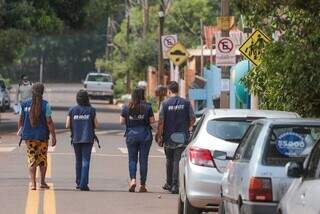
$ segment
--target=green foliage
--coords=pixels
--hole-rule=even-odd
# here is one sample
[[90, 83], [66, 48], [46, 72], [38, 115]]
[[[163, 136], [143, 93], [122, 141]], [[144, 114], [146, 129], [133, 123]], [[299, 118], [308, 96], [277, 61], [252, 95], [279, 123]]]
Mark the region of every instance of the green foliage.
[[249, 73], [244, 79], [245, 84], [249, 87], [250, 91], [261, 96], [261, 108], [295, 111], [304, 116], [320, 116], [320, 60], [320, 30], [319, 26], [320, 18], [320, 1], [303, 1], [297, 0], [286, 3], [288, 1], [252, 1], [247, 0], [238, 2], [239, 9], [246, 15], [247, 22], [252, 26], [258, 27], [267, 32], [273, 32], [280, 29], [283, 33], [279, 41], [274, 41], [268, 46], [264, 55], [262, 64]]
[[149, 102], [151, 104], [153, 112], [157, 112], [159, 107], [159, 105], [156, 97], [147, 96], [147, 102]]

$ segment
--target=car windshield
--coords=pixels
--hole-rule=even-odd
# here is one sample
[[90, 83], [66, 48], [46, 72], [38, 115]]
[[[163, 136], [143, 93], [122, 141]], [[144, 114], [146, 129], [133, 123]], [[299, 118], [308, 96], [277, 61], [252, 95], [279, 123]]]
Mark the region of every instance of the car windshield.
[[303, 162], [305, 158], [311, 151], [315, 143], [319, 140], [320, 136], [320, 126], [280, 126], [271, 128], [270, 134], [266, 147], [264, 158], [264, 163], [267, 165], [285, 166], [284, 165], [291, 161]]
[[207, 132], [211, 135], [218, 138], [228, 141], [236, 142], [240, 142], [240, 141], [246, 132], [248, 128], [252, 121], [253, 120], [239, 119], [220, 119], [218, 120], [212, 120], [207, 123]]
[[88, 81], [101, 82], [111, 82], [111, 78], [110, 76], [102, 75], [89, 75], [88, 80]]
[[5, 85], [4, 81], [0, 80], [0, 89], [5, 89]]

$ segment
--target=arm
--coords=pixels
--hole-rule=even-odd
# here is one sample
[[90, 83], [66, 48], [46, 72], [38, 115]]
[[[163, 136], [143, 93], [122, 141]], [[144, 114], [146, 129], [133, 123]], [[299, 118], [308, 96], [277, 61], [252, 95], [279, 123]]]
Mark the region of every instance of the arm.
[[96, 130], [99, 126], [99, 125], [97, 117], [95, 117], [94, 122], [94, 127]]
[[163, 139], [162, 139], [164, 128], [164, 111], [162, 103], [160, 106], [159, 114], [159, 118], [157, 130], [156, 137], [155, 135], [156, 141], [161, 148], [163, 145]]
[[54, 146], [56, 145], [56, 135], [55, 130], [54, 123], [51, 117], [47, 117], [47, 125], [49, 129], [50, 133], [52, 137], [51, 142], [53, 147]]
[[69, 129], [71, 124], [70, 121], [70, 116], [67, 116], [66, 123], [66, 128]]
[[21, 131], [23, 126], [23, 117], [21, 113], [18, 121], [18, 128], [17, 135], [20, 136], [21, 135]]
[[121, 125], [125, 125], [126, 123], [126, 119], [122, 116], [120, 116], [120, 123]]

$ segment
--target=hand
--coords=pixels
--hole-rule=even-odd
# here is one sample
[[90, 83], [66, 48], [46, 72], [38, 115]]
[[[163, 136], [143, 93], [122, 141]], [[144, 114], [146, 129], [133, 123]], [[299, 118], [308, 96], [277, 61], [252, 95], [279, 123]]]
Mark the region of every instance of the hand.
[[51, 144], [53, 148], [56, 144], [56, 138], [55, 137], [51, 139]]
[[157, 143], [159, 147], [163, 147], [163, 141], [162, 138], [159, 142], [158, 140]]

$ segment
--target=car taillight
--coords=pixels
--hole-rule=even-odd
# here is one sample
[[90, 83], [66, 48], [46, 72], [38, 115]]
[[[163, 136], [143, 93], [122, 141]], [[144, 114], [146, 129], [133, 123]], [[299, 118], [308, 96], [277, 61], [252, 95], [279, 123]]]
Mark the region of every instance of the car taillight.
[[269, 202], [273, 200], [272, 191], [272, 183], [271, 178], [257, 177], [253, 177], [250, 179], [249, 192], [249, 200], [252, 201], [258, 201]]
[[211, 153], [211, 151], [207, 149], [204, 149], [195, 147], [191, 147], [189, 150], [189, 158], [192, 164], [198, 165], [199, 166], [210, 167], [214, 167], [213, 159]]
[[84, 84], [84, 88], [87, 88], [87, 84]]

